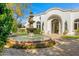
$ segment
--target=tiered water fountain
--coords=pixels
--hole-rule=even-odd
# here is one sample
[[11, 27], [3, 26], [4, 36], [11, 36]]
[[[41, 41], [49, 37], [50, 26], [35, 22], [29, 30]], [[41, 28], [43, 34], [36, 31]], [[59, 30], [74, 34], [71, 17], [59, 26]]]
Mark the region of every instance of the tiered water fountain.
[[27, 27], [28, 35], [20, 36], [14, 37], [15, 41], [16, 39], [16, 44], [14, 46], [18, 47], [17, 46], [22, 48], [26, 48], [29, 47], [31, 48], [36, 47], [34, 48], [40, 47], [44, 47], [51, 46], [55, 44], [55, 41], [51, 40], [52, 39], [48, 36], [43, 35], [41, 34], [42, 35], [36, 34], [34, 34], [34, 32], [36, 28], [33, 27], [33, 23], [36, 21], [33, 20], [33, 16], [34, 17], [32, 12], [30, 12], [29, 21], [28, 19], [29, 27], [28, 29]]

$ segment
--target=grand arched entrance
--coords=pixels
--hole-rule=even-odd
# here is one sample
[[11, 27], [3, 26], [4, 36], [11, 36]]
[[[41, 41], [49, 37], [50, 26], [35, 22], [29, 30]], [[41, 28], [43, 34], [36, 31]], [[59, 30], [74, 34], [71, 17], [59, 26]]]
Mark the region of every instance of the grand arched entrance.
[[62, 24], [61, 17], [57, 15], [53, 15], [49, 17], [49, 20], [51, 20], [51, 31], [52, 35], [53, 33], [57, 34], [61, 34], [62, 32]]

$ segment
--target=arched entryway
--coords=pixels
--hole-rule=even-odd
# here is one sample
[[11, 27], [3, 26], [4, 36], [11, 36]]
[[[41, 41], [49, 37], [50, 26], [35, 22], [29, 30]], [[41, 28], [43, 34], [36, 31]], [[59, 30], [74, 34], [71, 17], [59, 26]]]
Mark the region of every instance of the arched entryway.
[[57, 15], [53, 15], [49, 17], [49, 20], [51, 20], [51, 31], [52, 35], [53, 33], [57, 34], [61, 34], [62, 32], [62, 24], [61, 17]]

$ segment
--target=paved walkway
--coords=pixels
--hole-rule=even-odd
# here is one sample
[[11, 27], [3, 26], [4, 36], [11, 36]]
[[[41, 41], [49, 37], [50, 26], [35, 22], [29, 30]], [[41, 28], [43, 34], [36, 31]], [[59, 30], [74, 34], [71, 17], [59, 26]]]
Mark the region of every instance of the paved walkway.
[[7, 56], [45, 56], [43, 55], [48, 56], [79, 56], [79, 39], [58, 39], [55, 41], [59, 43], [56, 44], [56, 46], [48, 48], [34, 49], [25, 49], [27, 50], [19, 49], [12, 49], [14, 48], [6, 49], [4, 50], [4, 54], [2, 55]]

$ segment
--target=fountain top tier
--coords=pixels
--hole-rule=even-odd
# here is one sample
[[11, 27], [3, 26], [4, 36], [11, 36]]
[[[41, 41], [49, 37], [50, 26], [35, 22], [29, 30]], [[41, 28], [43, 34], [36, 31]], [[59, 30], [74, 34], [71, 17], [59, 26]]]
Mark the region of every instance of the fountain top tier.
[[33, 17], [33, 12], [30, 12], [29, 21], [28, 20], [29, 24], [29, 28], [31, 24], [32, 26], [34, 22], [33, 19], [34, 15]]
[[29, 28], [27, 28], [27, 30], [29, 33], [33, 33], [35, 29], [33, 26], [33, 24], [35, 21], [33, 19], [34, 15], [33, 17], [33, 12], [31, 11], [30, 10], [30, 14], [28, 22], [29, 24]]

